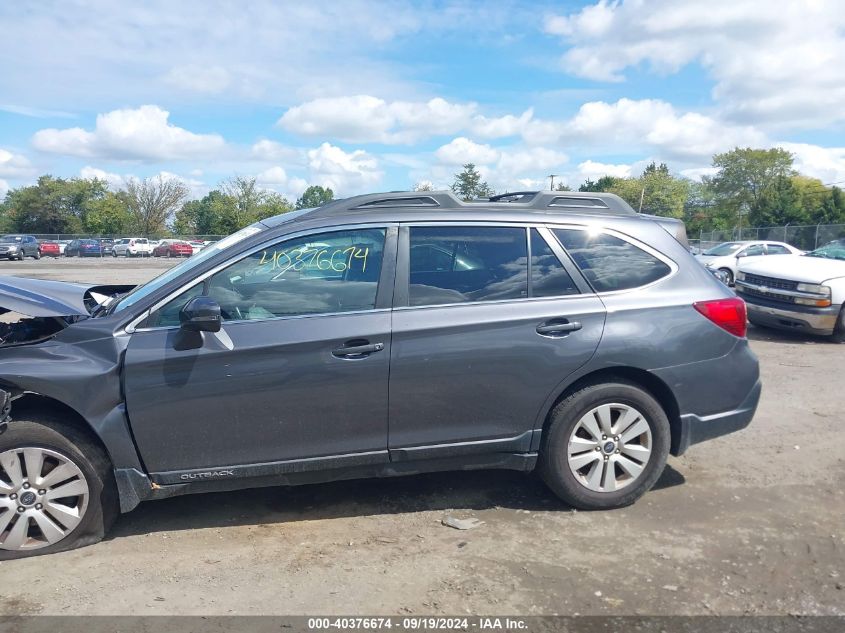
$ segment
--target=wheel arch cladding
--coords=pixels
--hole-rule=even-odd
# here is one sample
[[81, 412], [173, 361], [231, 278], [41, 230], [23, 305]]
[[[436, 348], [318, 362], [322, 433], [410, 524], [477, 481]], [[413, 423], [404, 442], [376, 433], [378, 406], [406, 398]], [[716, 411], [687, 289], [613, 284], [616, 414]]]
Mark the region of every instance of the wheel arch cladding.
[[662, 380], [653, 374], [643, 369], [631, 367], [609, 367], [595, 370], [578, 378], [565, 387], [544, 411], [542, 429], [541, 433], [537, 433], [533, 442], [532, 449], [537, 450], [541, 444], [542, 434], [546, 432], [551, 422], [551, 413], [559, 403], [575, 392], [587, 386], [617, 382], [623, 382], [630, 383], [644, 390], [657, 400], [669, 419], [670, 431], [670, 454], [675, 455], [680, 454], [680, 446], [682, 434], [682, 424], [678, 402], [668, 385]]

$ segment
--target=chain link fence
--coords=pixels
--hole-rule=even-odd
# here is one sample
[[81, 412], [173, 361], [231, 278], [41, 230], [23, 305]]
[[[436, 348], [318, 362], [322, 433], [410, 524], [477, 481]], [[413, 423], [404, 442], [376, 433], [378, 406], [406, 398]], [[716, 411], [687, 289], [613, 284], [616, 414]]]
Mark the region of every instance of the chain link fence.
[[701, 231], [698, 247], [705, 250], [723, 242], [746, 240], [767, 240], [784, 242], [803, 250], [813, 250], [831, 241], [845, 238], [845, 224], [791, 225], [772, 227], [747, 227], [724, 230]]

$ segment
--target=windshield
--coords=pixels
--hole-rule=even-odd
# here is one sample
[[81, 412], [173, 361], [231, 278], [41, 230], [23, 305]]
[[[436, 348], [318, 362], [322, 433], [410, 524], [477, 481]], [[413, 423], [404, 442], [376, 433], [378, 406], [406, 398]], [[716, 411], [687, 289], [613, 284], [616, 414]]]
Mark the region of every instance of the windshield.
[[119, 312], [131, 306], [177, 277], [201, 264], [223, 250], [267, 228], [262, 223], [255, 223], [203, 249], [197, 254], [187, 259], [145, 284], [139, 286], [119, 299], [111, 306], [107, 305], [109, 313]]
[[804, 255], [808, 257], [815, 257], [841, 260], [845, 260], [845, 239], [841, 239], [829, 243], [810, 252]]
[[0, 237], [0, 241], [5, 242], [19, 242], [22, 240], [22, 236], [18, 235], [2, 235], [4, 236]]
[[737, 242], [728, 242], [716, 246], [708, 250], [704, 251], [703, 255], [710, 256], [723, 256], [732, 254], [741, 248], [744, 244]]

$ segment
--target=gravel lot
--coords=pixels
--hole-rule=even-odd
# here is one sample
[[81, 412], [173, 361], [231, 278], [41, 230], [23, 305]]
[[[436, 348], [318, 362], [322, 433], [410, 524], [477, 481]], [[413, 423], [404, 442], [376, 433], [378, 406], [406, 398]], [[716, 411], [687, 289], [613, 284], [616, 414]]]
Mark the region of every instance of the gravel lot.
[[[751, 328], [752, 345], [761, 360], [765, 392], [756, 418], [746, 431], [693, 447], [683, 458], [672, 458], [658, 486], [632, 508], [602, 513], [575, 512], [564, 507], [532, 476], [505, 472], [461, 473], [200, 495], [147, 503], [119, 520], [107, 542], [59, 555], [0, 563], [0, 614], [580, 614], [845, 614], [845, 427], [842, 415], [843, 345]], [[172, 260], [46, 260], [0, 263], [0, 273], [74, 281], [141, 282], [176, 262]], [[458, 531], [440, 524], [446, 514], [479, 518], [485, 523], [472, 531]]]

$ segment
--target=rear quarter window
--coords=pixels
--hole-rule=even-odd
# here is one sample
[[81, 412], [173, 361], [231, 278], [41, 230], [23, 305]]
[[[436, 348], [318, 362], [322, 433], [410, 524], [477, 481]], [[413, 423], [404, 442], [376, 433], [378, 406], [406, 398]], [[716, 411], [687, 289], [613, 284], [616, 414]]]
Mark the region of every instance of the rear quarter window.
[[553, 229], [554, 234], [598, 293], [632, 289], [650, 284], [670, 274], [672, 269], [663, 261], [631, 243], [612, 235], [576, 229]]

